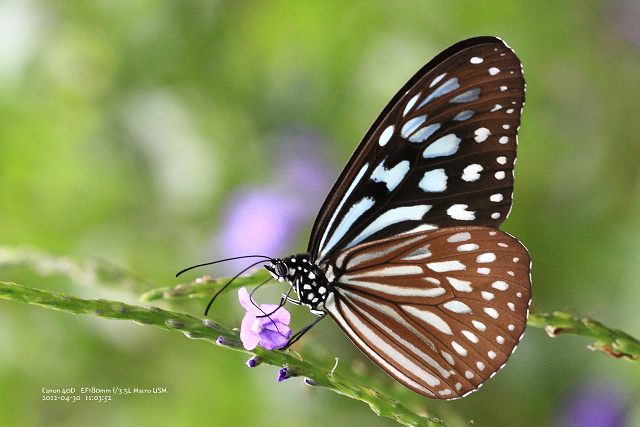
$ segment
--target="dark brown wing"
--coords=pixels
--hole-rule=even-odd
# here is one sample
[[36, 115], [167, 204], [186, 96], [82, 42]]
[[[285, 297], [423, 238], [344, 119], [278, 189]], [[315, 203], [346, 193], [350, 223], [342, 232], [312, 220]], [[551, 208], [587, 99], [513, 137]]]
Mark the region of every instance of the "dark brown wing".
[[474, 225], [497, 227], [506, 219], [512, 205], [513, 169], [516, 156], [517, 135], [524, 98], [524, 83], [520, 61], [512, 50], [497, 37], [478, 37], [458, 43], [441, 53], [418, 72], [394, 97], [379, 116], [358, 147], [327, 198], [313, 227], [308, 250], [314, 260], [321, 264], [335, 254], [356, 244], [380, 239], [406, 232], [453, 226]]

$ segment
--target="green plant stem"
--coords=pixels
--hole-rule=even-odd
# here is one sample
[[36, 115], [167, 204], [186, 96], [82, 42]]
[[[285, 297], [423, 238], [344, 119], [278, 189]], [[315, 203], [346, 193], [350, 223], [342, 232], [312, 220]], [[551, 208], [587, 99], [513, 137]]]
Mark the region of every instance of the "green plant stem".
[[178, 331], [193, 339], [203, 339], [234, 350], [260, 357], [263, 362], [273, 365], [286, 367], [293, 376], [301, 376], [311, 379], [306, 383], [329, 389], [340, 394], [365, 402], [379, 415], [391, 418], [407, 426], [444, 426], [444, 423], [434, 418], [422, 417], [395, 401], [386, 397], [382, 394], [354, 383], [345, 377], [333, 371], [296, 357], [294, 352], [268, 351], [259, 347], [252, 351], [245, 350], [240, 342], [237, 330], [230, 330], [208, 319], [203, 320], [189, 315], [169, 311], [154, 307], [142, 307], [101, 299], [82, 299], [63, 293], [51, 292], [25, 287], [14, 283], [0, 282], [0, 298], [34, 305], [75, 314], [88, 314], [106, 319], [131, 320], [138, 324], [158, 327], [167, 330]]
[[529, 317], [528, 325], [535, 327], [544, 328], [547, 333], [552, 337], [568, 334], [582, 336], [596, 341], [588, 345], [588, 349], [600, 351], [608, 355], [634, 362], [640, 361], [640, 341], [628, 334], [620, 330], [608, 327], [597, 321], [590, 318], [579, 318], [564, 312], [543, 313], [536, 310], [532, 310]]

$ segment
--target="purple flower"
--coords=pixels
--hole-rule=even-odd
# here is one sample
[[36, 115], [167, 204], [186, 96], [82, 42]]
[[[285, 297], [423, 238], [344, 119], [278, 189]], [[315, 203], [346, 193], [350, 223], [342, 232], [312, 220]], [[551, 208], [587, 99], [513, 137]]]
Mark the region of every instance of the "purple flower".
[[560, 417], [559, 425], [572, 426], [613, 427], [628, 425], [629, 398], [624, 387], [620, 384], [600, 378], [593, 378], [587, 381], [580, 382], [575, 388], [571, 394]]
[[262, 304], [259, 308], [250, 296], [245, 287], [238, 289], [239, 300], [241, 304], [247, 311], [242, 321], [240, 336], [245, 349], [253, 350], [258, 344], [268, 350], [280, 348], [286, 345], [292, 332], [288, 325], [290, 321], [290, 313], [282, 307], [272, 304]]
[[262, 358], [258, 356], [253, 356], [246, 362], [247, 366], [251, 368], [254, 368], [262, 363]]
[[296, 367], [288, 367], [286, 366], [279, 370], [277, 381], [281, 382], [289, 378], [295, 377], [299, 375], [300, 375], [300, 369]]

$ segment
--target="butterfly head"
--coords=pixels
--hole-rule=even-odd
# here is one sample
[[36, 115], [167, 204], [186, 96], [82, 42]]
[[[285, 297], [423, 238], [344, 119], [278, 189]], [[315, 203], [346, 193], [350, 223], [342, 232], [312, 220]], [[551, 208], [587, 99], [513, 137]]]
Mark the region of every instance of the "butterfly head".
[[305, 253], [291, 256], [283, 259], [273, 259], [265, 268], [270, 272], [272, 277], [280, 282], [286, 281], [297, 294], [299, 299], [295, 300], [290, 298], [287, 299], [293, 303], [310, 307], [314, 311], [321, 311], [324, 307], [324, 303], [330, 291], [330, 284], [325, 275], [319, 267], [311, 261], [309, 253]]

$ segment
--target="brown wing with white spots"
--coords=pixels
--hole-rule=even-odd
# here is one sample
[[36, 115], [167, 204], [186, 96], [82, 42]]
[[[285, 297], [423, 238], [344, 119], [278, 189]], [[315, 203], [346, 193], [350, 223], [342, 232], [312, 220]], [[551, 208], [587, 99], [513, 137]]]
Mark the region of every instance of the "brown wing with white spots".
[[358, 245], [341, 253], [330, 263], [336, 276], [334, 292], [326, 303], [326, 309], [342, 329], [361, 350], [391, 376], [409, 388], [427, 397], [446, 399], [461, 397], [476, 389], [502, 367], [515, 349], [524, 332], [531, 298], [530, 257], [525, 247], [513, 237], [496, 229], [481, 227], [456, 227], [409, 234]]
[[438, 55], [417, 73], [396, 95], [382, 112], [360, 144], [328, 196], [314, 225], [308, 249], [314, 261], [322, 263], [341, 251], [354, 245], [403, 233], [443, 227], [475, 225], [497, 227], [506, 219], [512, 205], [513, 169], [516, 157], [517, 134], [524, 98], [524, 82], [520, 61], [512, 50], [500, 39], [492, 37], [480, 37], [460, 42]]

